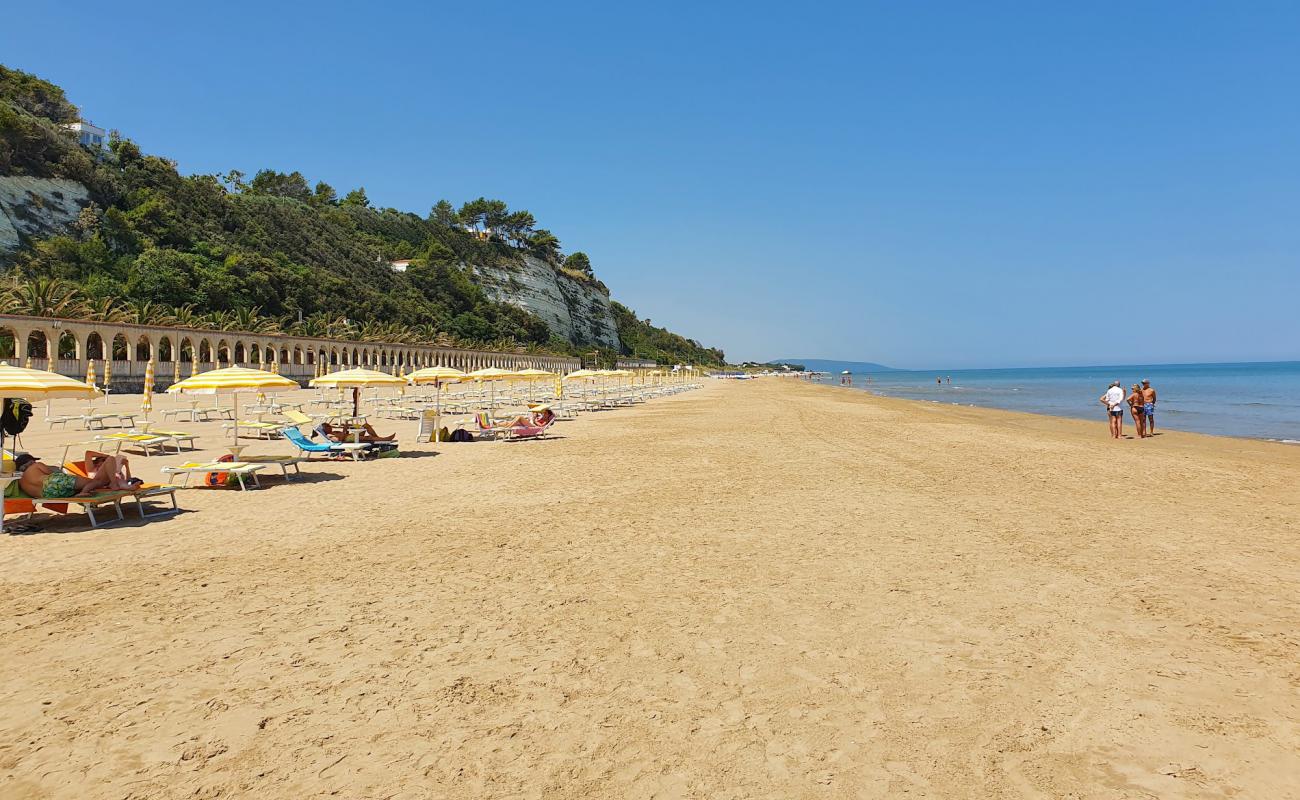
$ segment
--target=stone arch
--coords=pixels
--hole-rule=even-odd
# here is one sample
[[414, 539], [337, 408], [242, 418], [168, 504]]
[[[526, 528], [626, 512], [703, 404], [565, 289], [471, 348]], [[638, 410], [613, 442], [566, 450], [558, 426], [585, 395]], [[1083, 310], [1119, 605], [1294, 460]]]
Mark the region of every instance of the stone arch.
[[279, 363], [284, 364], [290, 363], [290, 357], [289, 352], [287, 348], [282, 348], [279, 352]]
[[304, 364], [304, 356], [302, 347], [295, 346], [293, 353], [293, 363], [299, 365]]
[[159, 339], [157, 347], [157, 360], [160, 362], [170, 362], [176, 359], [176, 354], [174, 353], [171, 341], [169, 337], [164, 335]]
[[226, 340], [222, 339], [217, 342], [215, 355], [215, 359], [218, 364], [225, 363], [230, 363], [230, 347]]
[[339, 365], [339, 352], [337, 348], [331, 348], [329, 355], [329, 361], [330, 365]]
[[233, 363], [238, 364], [243, 364], [247, 362], [247, 350], [243, 342], [236, 340], [233, 351]]
[[12, 327], [0, 327], [0, 358], [16, 360], [17, 356], [18, 335]]
[[154, 354], [154, 349], [152, 343], [147, 335], [143, 334], [138, 337], [135, 346], [134, 360], [142, 362], [147, 362], [153, 358]]
[[85, 359], [103, 359], [105, 350], [102, 336], [97, 331], [93, 331], [86, 337], [85, 352]]
[[309, 348], [305, 354], [305, 364], [310, 365], [314, 365], [316, 362], [316, 355], [314, 349]]
[[195, 359], [194, 347], [190, 339], [187, 337], [181, 340], [178, 348], [177, 357], [180, 361], [193, 363]]
[[79, 343], [75, 334], [67, 330], [63, 330], [60, 335], [57, 350], [57, 358], [70, 360], [77, 359], [79, 355], [78, 351]]
[[264, 363], [262, 359], [263, 353], [261, 346], [255, 342], [250, 345], [248, 355], [250, 364], [260, 365]]
[[113, 336], [111, 344], [111, 356], [114, 361], [124, 361], [129, 359], [130, 351], [130, 345], [124, 333], [119, 333]]
[[198, 352], [198, 363], [210, 363], [212, 360], [212, 348], [209, 340], [205, 339], [200, 341]]
[[48, 340], [44, 331], [38, 330], [34, 330], [29, 333], [26, 343], [26, 355], [30, 358], [43, 358], [47, 357], [48, 347]]
[[354, 347], [351, 351], [351, 364], [355, 366], [358, 364], [358, 349]]

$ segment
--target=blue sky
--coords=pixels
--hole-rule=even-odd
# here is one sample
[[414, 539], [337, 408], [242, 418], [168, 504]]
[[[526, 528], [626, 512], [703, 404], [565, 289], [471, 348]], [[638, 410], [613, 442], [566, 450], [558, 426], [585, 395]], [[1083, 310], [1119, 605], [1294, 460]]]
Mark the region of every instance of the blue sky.
[[1300, 102], [1300, 3], [1048, 3], [1019, 3], [673, 4], [258, 4], [16, 3], [0, 28], [0, 61], [62, 84], [91, 120], [123, 131], [149, 151], [174, 157], [185, 172], [298, 170], [343, 192], [362, 184], [375, 204], [425, 213], [438, 198], [498, 197], [533, 212], [571, 250], [585, 250], [616, 297], [656, 322], [745, 358], [826, 357], [921, 368], [1300, 359]]

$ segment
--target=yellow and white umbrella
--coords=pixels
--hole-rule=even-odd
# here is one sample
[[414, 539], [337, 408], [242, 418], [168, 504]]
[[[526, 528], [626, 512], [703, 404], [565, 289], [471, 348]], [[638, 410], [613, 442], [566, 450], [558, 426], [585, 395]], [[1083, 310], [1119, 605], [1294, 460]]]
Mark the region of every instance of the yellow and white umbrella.
[[181, 365], [179, 354], [174, 352], [173, 371], [173, 383], [178, 383], [180, 380]]
[[359, 416], [359, 393], [362, 388], [385, 387], [404, 387], [406, 383], [405, 379], [374, 370], [358, 368], [331, 373], [314, 379], [308, 384], [315, 388], [353, 389], [354, 417]]
[[243, 392], [276, 392], [301, 388], [296, 382], [284, 377], [260, 370], [241, 367], [226, 367], [193, 376], [171, 386], [167, 389], [167, 393], [176, 393], [206, 395], [217, 395], [228, 394], [232, 395], [234, 407], [234, 424], [232, 428], [236, 441], [238, 437], [238, 393]]
[[153, 358], [147, 363], [141, 405], [141, 410], [147, 421], [149, 412], [152, 410], [152, 398], [154, 390], [155, 378], [155, 364]]
[[529, 401], [533, 401], [533, 394], [534, 386], [538, 381], [553, 379], [559, 377], [555, 374], [544, 370], [534, 368], [522, 369], [516, 373], [517, 379], [525, 381], [529, 384]]
[[416, 385], [432, 383], [435, 385], [435, 439], [441, 428], [440, 422], [441, 412], [440, 398], [442, 385], [446, 383], [458, 382], [466, 378], [466, 373], [451, 367], [439, 366], [433, 366], [414, 371], [406, 378], [410, 383]]
[[495, 386], [497, 381], [517, 379], [517, 373], [499, 368], [490, 367], [467, 373], [463, 380], [469, 381], [488, 382], [490, 386], [490, 394], [489, 413], [495, 409]]
[[[78, 398], [92, 398], [100, 392], [92, 385], [51, 372], [11, 366], [6, 362], [0, 362], [0, 397], [22, 398], [31, 401], [73, 397]], [[0, 428], [0, 453], [3, 449], [4, 432]]]
[[88, 385], [95, 386], [96, 380], [95, 360], [92, 358], [88, 360], [86, 377], [84, 382]]

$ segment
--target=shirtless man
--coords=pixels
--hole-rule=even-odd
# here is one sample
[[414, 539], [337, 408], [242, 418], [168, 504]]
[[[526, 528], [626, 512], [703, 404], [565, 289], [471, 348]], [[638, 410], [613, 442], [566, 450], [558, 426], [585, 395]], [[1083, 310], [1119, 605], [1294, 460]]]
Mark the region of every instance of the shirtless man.
[[24, 493], [31, 497], [62, 498], [91, 495], [102, 489], [119, 490], [129, 490], [140, 484], [140, 479], [131, 476], [127, 459], [95, 451], [86, 451], [84, 463], [91, 477], [85, 478], [66, 471], [59, 467], [52, 467], [42, 464], [39, 459], [28, 453], [18, 453], [15, 459], [15, 469], [21, 473], [19, 485]]
[[1144, 403], [1144, 413], [1146, 424], [1146, 431], [1148, 436], [1154, 435], [1155, 429], [1155, 411], [1157, 399], [1157, 393], [1155, 389], [1151, 387], [1149, 380], [1144, 379], [1142, 382], [1142, 395]]
[[1121, 387], [1121, 381], [1115, 380], [1100, 398], [1099, 402], [1106, 408], [1109, 421], [1110, 432], [1113, 438], [1117, 439], [1122, 438], [1122, 434], [1125, 394]]

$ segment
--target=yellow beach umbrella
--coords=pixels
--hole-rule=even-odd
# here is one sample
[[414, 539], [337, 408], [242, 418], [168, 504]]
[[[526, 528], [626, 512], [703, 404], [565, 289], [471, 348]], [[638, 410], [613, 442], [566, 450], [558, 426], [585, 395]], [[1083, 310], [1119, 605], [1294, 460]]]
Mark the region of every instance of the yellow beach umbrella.
[[104, 375], [102, 389], [104, 393], [105, 404], [108, 402], [108, 395], [112, 378], [112, 359], [106, 359], [104, 363]]
[[233, 399], [235, 423], [232, 427], [236, 441], [238, 438], [238, 396], [240, 392], [258, 391], [270, 393], [300, 388], [296, 381], [261, 370], [241, 367], [226, 367], [193, 376], [168, 388], [167, 393], [210, 395], [231, 394]]
[[[31, 401], [73, 397], [78, 398], [92, 398], [99, 392], [94, 386], [51, 372], [11, 366], [6, 362], [0, 362], [0, 397], [21, 398]], [[0, 452], [3, 451], [4, 432], [0, 428]]]
[[564, 376], [562, 380], [592, 380], [600, 376], [600, 372], [587, 369], [580, 369], [569, 373]]
[[336, 388], [342, 390], [350, 387], [353, 391], [354, 409], [354, 417], [359, 416], [360, 392], [361, 388], [388, 387], [403, 387], [407, 384], [405, 379], [378, 371], [362, 368], [354, 368], [332, 373], [313, 379], [308, 385], [317, 388]]
[[88, 385], [95, 386], [96, 380], [95, 360], [92, 358], [88, 360], [86, 377], [84, 382]]
[[152, 410], [152, 398], [154, 389], [155, 377], [155, 364], [152, 359], [147, 363], [141, 405], [141, 410], [147, 421], [149, 412]]
[[532, 401], [534, 384], [539, 381], [557, 378], [557, 374], [543, 370], [534, 368], [522, 369], [516, 373], [517, 379], [528, 382], [529, 386], [529, 400]]
[[179, 353], [173, 353], [174, 357], [173, 366], [173, 377], [172, 382], [177, 384], [180, 380], [181, 364], [179, 357]]
[[490, 395], [489, 412], [495, 409], [495, 381], [515, 379], [518, 373], [511, 371], [493, 367], [489, 367], [467, 373], [464, 380], [470, 380], [490, 383]]
[[417, 385], [433, 383], [435, 387], [435, 419], [434, 428], [436, 441], [441, 428], [440, 422], [441, 412], [440, 398], [442, 384], [447, 383], [458, 382], [466, 378], [467, 373], [454, 368], [442, 366], [433, 366], [414, 371], [406, 377], [409, 383]]

